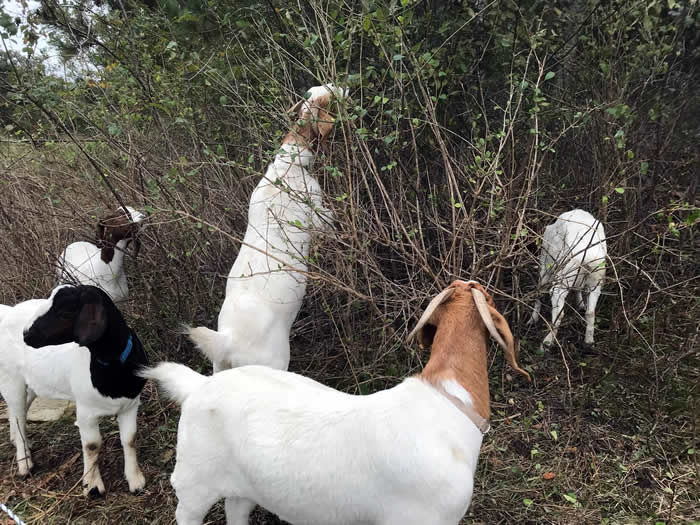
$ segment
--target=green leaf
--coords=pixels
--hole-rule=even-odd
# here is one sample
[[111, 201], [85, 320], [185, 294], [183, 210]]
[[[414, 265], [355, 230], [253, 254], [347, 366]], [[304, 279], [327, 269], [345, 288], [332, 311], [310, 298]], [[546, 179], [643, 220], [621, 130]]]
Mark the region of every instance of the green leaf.
[[534, 503], [533, 500], [532, 500], [528, 498], [524, 498], [523, 501], [524, 505], [527, 507], [529, 507]]
[[115, 123], [110, 123], [108, 126], [108, 133], [112, 136], [116, 136], [120, 134], [121, 130], [121, 128]]
[[648, 171], [648, 162], [644, 161], [642, 161], [640, 165], [640, 171], [642, 175], [645, 175]]
[[573, 504], [578, 504], [577, 499], [574, 493], [571, 493], [567, 494], [562, 494], [563, 498], [567, 501]]
[[546, 74], [544, 78], [545, 81], [549, 80], [555, 77], [555, 73], [551, 71], [547, 73]]
[[551, 432], [550, 430], [550, 434], [555, 442], [556, 441], [558, 440], [558, 434], [556, 430], [552, 430]]
[[401, 61], [404, 57], [404, 55], [400, 54], [396, 54], [394, 55], [393, 56], [393, 61]]
[[614, 190], [619, 194], [624, 194], [625, 190], [626, 189], [622, 187], [618, 187]]

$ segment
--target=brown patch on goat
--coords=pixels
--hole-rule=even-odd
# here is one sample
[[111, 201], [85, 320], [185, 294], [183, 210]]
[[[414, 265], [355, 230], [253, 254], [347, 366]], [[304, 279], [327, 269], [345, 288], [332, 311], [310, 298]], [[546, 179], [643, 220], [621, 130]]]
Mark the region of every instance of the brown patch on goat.
[[101, 251], [100, 259], [106, 263], [110, 263], [114, 256], [115, 245], [122, 239], [133, 239], [138, 231], [138, 224], [132, 222], [127, 214], [124, 210], [120, 210], [103, 218], [99, 221], [97, 226], [96, 245]]
[[448, 287], [456, 289], [453, 295], [436, 309], [429, 321], [417, 334], [421, 346], [426, 347], [432, 346], [430, 359], [419, 377], [435, 385], [439, 385], [446, 380], [455, 380], [471, 395], [474, 408], [484, 419], [488, 420], [490, 415], [490, 401], [488, 381], [487, 358], [488, 331], [476, 307], [471, 291], [474, 286], [484, 294], [495, 324], [511, 351], [505, 351], [510, 364], [509, 353], [513, 355], [512, 365], [519, 371], [527, 375], [515, 362], [513, 337], [506, 321], [496, 310], [492, 297], [478, 283], [470, 282], [456, 281]]
[[331, 92], [315, 98], [311, 101], [302, 100], [289, 109], [290, 112], [298, 112], [298, 120], [292, 129], [283, 139], [282, 144], [296, 144], [312, 150], [315, 140], [318, 147], [324, 144], [334, 125], [335, 119], [327, 110], [333, 97]]

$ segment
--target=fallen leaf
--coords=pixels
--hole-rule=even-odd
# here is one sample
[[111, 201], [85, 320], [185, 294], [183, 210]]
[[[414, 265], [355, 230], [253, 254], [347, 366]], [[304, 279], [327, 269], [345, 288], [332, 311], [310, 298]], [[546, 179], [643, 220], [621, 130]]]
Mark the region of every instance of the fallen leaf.
[[545, 472], [543, 475], [543, 479], [548, 480], [554, 479], [556, 476], [557, 475], [553, 472]]
[[161, 463], [164, 464], [168, 462], [173, 456], [175, 452], [175, 450], [171, 448], [166, 450], [161, 459]]

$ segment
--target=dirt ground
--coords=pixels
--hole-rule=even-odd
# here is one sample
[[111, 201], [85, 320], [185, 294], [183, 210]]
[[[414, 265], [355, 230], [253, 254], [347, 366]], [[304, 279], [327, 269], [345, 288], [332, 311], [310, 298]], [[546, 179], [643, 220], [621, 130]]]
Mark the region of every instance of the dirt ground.
[[[613, 330], [591, 350], [583, 353], [573, 332], [562, 348], [543, 353], [523, 339], [520, 361], [533, 372], [534, 381], [530, 385], [504, 371], [500, 354], [491, 354], [492, 431], [484, 438], [471, 508], [462, 523], [591, 523], [614, 524], [647, 523], [700, 523], [697, 447], [698, 442], [696, 400], [699, 371], [695, 336], [657, 344], [653, 356], [612, 340], [621, 338]], [[101, 471], [108, 493], [104, 499], [84, 499], [80, 488], [81, 464], [79, 437], [70, 413], [57, 422], [29, 424], [36, 466], [29, 480], [17, 478], [7, 425], [0, 426], [0, 498], [28, 523], [115, 524], [173, 524], [176, 499], [168, 479], [174, 465], [178, 407], [163, 401], [150, 383], [144, 390], [139, 422], [139, 455], [148, 482], [142, 494], [130, 495], [122, 473], [123, 461], [115, 420], [102, 421], [104, 444], [101, 454]], [[251, 523], [262, 524], [282, 523], [276, 518], [258, 508]], [[211, 510], [207, 523], [225, 523], [221, 503]], [[292, 369], [305, 368], [303, 360], [292, 361]], [[679, 353], [677, 344], [685, 345], [685, 351]]]

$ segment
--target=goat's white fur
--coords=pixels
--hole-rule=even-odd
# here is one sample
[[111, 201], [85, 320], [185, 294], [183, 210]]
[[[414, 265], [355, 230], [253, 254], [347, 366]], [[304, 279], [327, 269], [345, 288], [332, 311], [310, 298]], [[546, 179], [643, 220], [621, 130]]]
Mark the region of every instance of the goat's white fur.
[[[547, 226], [543, 234], [539, 263], [540, 270], [539, 289], [547, 288], [551, 294], [552, 308], [552, 319], [551, 330], [544, 340], [542, 345], [551, 345], [555, 338], [563, 316], [563, 310], [568, 293], [572, 290], [576, 290], [579, 307], [585, 311], [586, 327], [584, 342], [588, 344], [594, 344], [595, 307], [600, 296], [605, 275], [605, 262], [607, 251], [604, 229], [600, 221], [584, 210], [576, 209], [560, 215], [552, 225]], [[540, 317], [541, 301], [537, 298], [529, 323], [536, 321]], [[584, 303], [582, 292], [587, 292], [587, 302]]]
[[[289, 523], [311, 525], [456, 525], [469, 507], [473, 489], [473, 479], [482, 440], [481, 431], [450, 401], [422, 379], [410, 377], [394, 388], [363, 397], [341, 393], [302, 376], [259, 366], [246, 366], [204, 377], [183, 365], [164, 363], [141, 374], [158, 380], [169, 396], [183, 404], [178, 433], [177, 462], [171, 480], [179, 501], [176, 514], [178, 525], [200, 524], [211, 505], [224, 497], [228, 525], [245, 525], [255, 503], [269, 509]], [[468, 398], [447, 385], [452, 393]]]
[[133, 399], [104, 397], [93, 387], [90, 374], [90, 353], [88, 349], [73, 343], [44, 347], [37, 349], [30, 347], [23, 342], [23, 330], [38, 317], [38, 312], [47, 312], [59, 285], [48, 299], [34, 299], [22, 302], [13, 307], [3, 307], [0, 311], [0, 392], [7, 403], [11, 438], [15, 445], [19, 476], [26, 476], [33, 466], [29, 444], [26, 438], [26, 413], [35, 393], [46, 398], [74, 400], [76, 404], [76, 424], [79, 428], [84, 458], [83, 482], [85, 495], [95, 487], [102, 495], [105, 491], [97, 460], [102, 441], [97, 418], [104, 416], [117, 416], [121, 441], [124, 452], [125, 475], [131, 492], [144, 488], [145, 478], [138, 464], [134, 444], [139, 396]]
[[[307, 171], [314, 158], [314, 153], [303, 144], [283, 144], [250, 198], [247, 229], [241, 248], [228, 276], [224, 301], [218, 317], [217, 331], [204, 327], [188, 328], [189, 337], [195, 344], [213, 363], [213, 372], [249, 364], [260, 364], [283, 370], [288, 368], [290, 356], [289, 339], [291, 327], [300, 309], [306, 289], [306, 270], [312, 231], [327, 229], [332, 221], [332, 213], [322, 205], [322, 191], [318, 181]], [[337, 97], [345, 96], [344, 90], [330, 84], [311, 88], [309, 97], [303, 104], [309, 106], [316, 97], [328, 95], [329, 91]]]
[[[57, 275], [59, 284], [85, 284], [99, 287], [109, 294], [115, 303], [127, 300], [128, 296], [128, 284], [123, 264], [125, 251], [130, 239], [121, 239], [116, 243], [112, 262], [106, 263], [101, 259], [101, 249], [91, 242], [80, 241], [69, 244], [57, 262]], [[130, 206], [126, 206], [131, 217], [131, 221], [135, 223], [141, 222], [145, 216]]]

